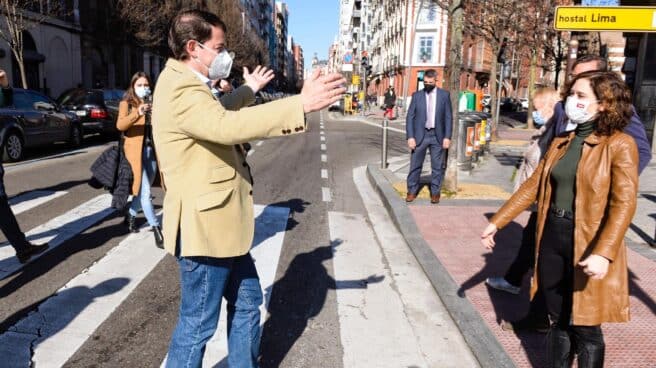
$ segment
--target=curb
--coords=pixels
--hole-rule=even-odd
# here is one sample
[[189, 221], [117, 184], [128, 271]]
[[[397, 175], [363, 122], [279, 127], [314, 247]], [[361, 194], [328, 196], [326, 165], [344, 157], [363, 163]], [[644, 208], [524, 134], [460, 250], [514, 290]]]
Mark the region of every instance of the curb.
[[382, 171], [374, 165], [370, 164], [367, 168], [367, 176], [370, 182], [380, 197], [392, 220], [404, 238], [415, 257], [462, 334], [466, 342], [482, 368], [517, 367], [511, 359], [475, 309], [467, 299], [459, 297], [457, 293], [458, 286], [422, 237], [406, 205], [391, 187]]

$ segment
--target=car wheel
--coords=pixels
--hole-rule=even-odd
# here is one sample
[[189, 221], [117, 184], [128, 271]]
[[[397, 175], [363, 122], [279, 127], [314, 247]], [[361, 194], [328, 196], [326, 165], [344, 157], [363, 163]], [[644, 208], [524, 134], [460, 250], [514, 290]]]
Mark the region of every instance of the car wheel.
[[3, 157], [4, 159], [12, 162], [19, 161], [23, 157], [24, 151], [24, 144], [22, 139], [17, 132], [12, 132], [7, 135], [4, 144]]
[[77, 147], [81, 146], [83, 139], [83, 135], [81, 127], [77, 125], [73, 125], [71, 128], [70, 138], [69, 141], [69, 145], [73, 147]]

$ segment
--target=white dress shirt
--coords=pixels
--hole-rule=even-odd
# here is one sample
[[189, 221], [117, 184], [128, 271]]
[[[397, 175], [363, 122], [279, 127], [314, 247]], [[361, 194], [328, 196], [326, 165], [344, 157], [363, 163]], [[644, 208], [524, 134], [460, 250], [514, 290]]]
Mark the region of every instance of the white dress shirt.
[[426, 93], [427, 121], [426, 119], [425, 128], [430, 129], [435, 128], [435, 118], [436, 100], [437, 90], [435, 87], [430, 93]]

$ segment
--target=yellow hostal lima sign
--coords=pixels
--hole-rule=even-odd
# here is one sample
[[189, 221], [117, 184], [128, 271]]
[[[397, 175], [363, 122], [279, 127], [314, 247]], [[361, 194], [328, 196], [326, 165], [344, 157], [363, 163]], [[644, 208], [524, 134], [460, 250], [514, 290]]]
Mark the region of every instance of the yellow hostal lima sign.
[[352, 84], [355, 85], [360, 85], [360, 76], [358, 75], [353, 75], [352, 78]]
[[613, 7], [562, 6], [556, 8], [554, 20], [554, 29], [559, 30], [582, 31], [623, 31], [646, 32], [656, 32], [656, 7], [633, 7], [629, 6]]

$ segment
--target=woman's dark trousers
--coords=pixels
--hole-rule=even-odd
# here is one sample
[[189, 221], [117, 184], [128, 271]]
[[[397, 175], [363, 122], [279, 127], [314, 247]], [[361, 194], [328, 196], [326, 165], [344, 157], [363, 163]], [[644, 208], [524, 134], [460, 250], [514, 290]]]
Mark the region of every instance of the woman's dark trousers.
[[576, 326], [570, 324], [572, 306], [573, 284], [573, 242], [574, 224], [572, 218], [558, 217], [550, 212], [547, 219], [543, 233], [538, 261], [540, 285], [544, 298], [546, 307], [552, 322], [552, 327], [548, 341], [549, 368], [563, 368], [570, 367], [575, 352], [578, 356], [578, 367], [583, 368], [603, 368], [605, 346], [601, 326]]
[[0, 195], [0, 228], [3, 233], [16, 252], [17, 253], [23, 252], [31, 245], [26, 239], [24, 234], [21, 230], [8, 202], [8, 199], [6, 195]]

